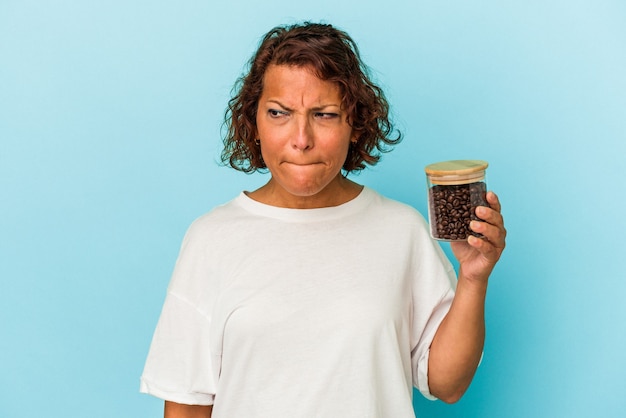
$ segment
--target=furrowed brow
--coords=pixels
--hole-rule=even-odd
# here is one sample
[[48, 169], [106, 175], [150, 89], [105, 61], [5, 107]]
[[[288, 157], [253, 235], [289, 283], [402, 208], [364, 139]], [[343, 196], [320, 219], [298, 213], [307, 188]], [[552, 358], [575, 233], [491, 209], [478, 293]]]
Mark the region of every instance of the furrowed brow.
[[287, 111], [291, 111], [294, 110], [290, 108], [281, 103], [279, 100], [273, 99], [269, 99], [267, 102], [273, 103], [278, 105], [279, 106], [283, 109]]

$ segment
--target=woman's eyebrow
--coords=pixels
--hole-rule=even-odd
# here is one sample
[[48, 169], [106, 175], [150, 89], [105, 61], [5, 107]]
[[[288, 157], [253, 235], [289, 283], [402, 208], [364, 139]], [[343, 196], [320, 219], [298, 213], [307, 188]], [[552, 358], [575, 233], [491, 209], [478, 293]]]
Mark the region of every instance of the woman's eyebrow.
[[313, 109], [310, 110], [315, 111], [321, 111], [331, 107], [341, 108], [341, 106], [337, 104], [332, 103], [330, 104], [325, 104], [311, 108]]
[[280, 102], [279, 100], [275, 99], [268, 99], [267, 102], [276, 104], [286, 111], [291, 111], [294, 110], [285, 105]]
[[[311, 108], [310, 110], [314, 112], [318, 112], [326, 109], [330, 107], [342, 108], [341, 107], [341, 105], [334, 103], [327, 103], [329, 104], [324, 104]], [[266, 101], [268, 103], [272, 103], [276, 104], [286, 111], [292, 111], [294, 110], [290, 108], [282, 103], [277, 99], [273, 99], [271, 98]]]

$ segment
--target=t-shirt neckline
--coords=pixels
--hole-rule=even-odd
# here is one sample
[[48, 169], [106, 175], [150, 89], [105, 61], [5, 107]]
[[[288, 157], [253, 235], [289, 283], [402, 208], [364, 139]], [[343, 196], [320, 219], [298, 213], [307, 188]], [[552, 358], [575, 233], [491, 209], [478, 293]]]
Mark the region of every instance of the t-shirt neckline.
[[248, 212], [260, 216], [293, 222], [314, 221], [321, 221], [339, 218], [353, 214], [362, 210], [368, 205], [375, 195], [374, 191], [366, 186], [364, 186], [358, 195], [349, 201], [337, 206], [309, 209], [298, 209], [278, 207], [259, 202], [251, 198], [243, 191], [235, 198], [234, 202]]

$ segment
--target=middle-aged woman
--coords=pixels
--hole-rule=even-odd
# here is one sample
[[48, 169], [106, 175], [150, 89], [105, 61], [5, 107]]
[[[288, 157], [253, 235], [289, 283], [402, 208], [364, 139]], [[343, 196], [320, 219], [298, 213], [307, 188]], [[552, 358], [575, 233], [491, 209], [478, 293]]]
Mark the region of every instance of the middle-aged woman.
[[383, 92], [370, 80], [351, 37], [330, 25], [306, 23], [272, 29], [263, 39], [229, 107], [223, 159], [241, 171], [269, 170], [272, 178], [257, 190], [246, 192], [196, 220], [186, 234], [142, 377], [141, 390], [165, 400], [165, 417], [264, 418], [354, 417], [413, 418], [412, 389], [415, 385], [426, 397], [455, 403], [468, 388], [481, 357], [485, 335], [484, 308], [488, 279], [505, 246], [505, 230], [497, 196], [487, 192], [488, 207], [478, 207], [471, 229], [484, 237], [451, 244], [459, 265], [458, 278], [437, 243], [430, 238], [424, 218], [410, 206], [389, 199], [347, 178], [347, 174], [378, 161], [379, 153], [396, 143]]

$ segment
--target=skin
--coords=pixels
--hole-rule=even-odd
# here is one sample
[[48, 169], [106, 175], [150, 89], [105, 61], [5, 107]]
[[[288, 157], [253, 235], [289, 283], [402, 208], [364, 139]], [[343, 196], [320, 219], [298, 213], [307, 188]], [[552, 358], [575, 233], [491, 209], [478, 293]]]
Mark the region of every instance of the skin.
[[478, 207], [475, 212], [482, 221], [472, 221], [470, 229], [483, 235], [483, 239], [470, 236], [466, 241], [452, 243], [451, 248], [460, 265], [456, 293], [450, 310], [440, 325], [431, 344], [429, 360], [429, 386], [432, 394], [445, 402], [452, 403], [458, 401], [468, 388], [478, 365], [484, 344], [485, 334], [484, 307], [489, 276], [504, 250], [506, 234], [499, 200], [495, 193], [489, 192], [486, 197], [490, 207]]
[[189, 405], [185, 405], [167, 401], [165, 401], [164, 412], [164, 418], [210, 418], [212, 413], [212, 406]]
[[[272, 65], [267, 69], [264, 79], [264, 89], [258, 104], [257, 131], [263, 157], [272, 177], [263, 187], [246, 194], [259, 202], [280, 207], [304, 209], [336, 206], [355, 198], [363, 187], [342, 176], [341, 171], [351, 141], [356, 141], [358, 136], [347, 122], [348, 116], [343, 109], [339, 88], [334, 84], [320, 79], [305, 67], [281, 66]], [[483, 235], [483, 239], [470, 236], [466, 242], [454, 242], [451, 247], [460, 265], [456, 294], [450, 310], [437, 330], [430, 349], [429, 364], [429, 385], [431, 393], [443, 401], [450, 403], [458, 401], [471, 383], [482, 353], [485, 336], [484, 307], [489, 276], [504, 250], [506, 233], [499, 200], [492, 191], [486, 196], [490, 207], [478, 207], [476, 214], [483, 221], [473, 221], [470, 228]], [[209, 418], [212, 412], [212, 406], [182, 405], [165, 401], [165, 418]]]
[[356, 141], [357, 134], [348, 123], [348, 116], [343, 108], [340, 91], [336, 84], [319, 79], [309, 68], [271, 64], [266, 71], [264, 78], [264, 88], [259, 101], [256, 121], [262, 156], [271, 174], [271, 179], [262, 187], [248, 194], [253, 199], [273, 206], [303, 209], [336, 206], [355, 198], [363, 187], [343, 177], [341, 172], [351, 141]]

